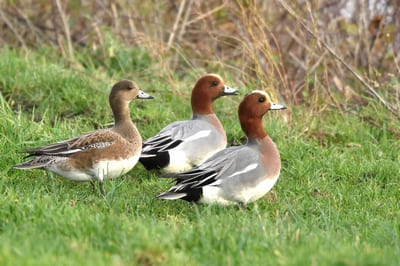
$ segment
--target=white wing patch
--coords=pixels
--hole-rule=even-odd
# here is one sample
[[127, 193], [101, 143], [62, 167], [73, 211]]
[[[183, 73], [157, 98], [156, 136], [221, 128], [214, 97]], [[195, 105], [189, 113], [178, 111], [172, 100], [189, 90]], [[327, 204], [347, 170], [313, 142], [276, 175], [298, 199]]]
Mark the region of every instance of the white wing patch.
[[185, 142], [189, 142], [197, 139], [204, 138], [210, 135], [211, 134], [211, 130], [202, 130], [200, 131], [184, 140]]
[[256, 168], [258, 165], [257, 163], [253, 163], [253, 164], [248, 165], [246, 168], [240, 171], [234, 173], [227, 177], [232, 177], [238, 175], [248, 172]]
[[67, 150], [59, 152], [56, 154], [63, 155], [73, 154], [87, 149], [103, 149], [107, 147], [108, 147], [114, 143], [112, 142], [100, 142], [98, 143], [89, 144], [89, 145], [83, 147], [70, 150]]
[[84, 149], [94, 148], [97, 149], [102, 149], [107, 147], [113, 144], [113, 142], [100, 142], [96, 143], [90, 144], [84, 147]]
[[58, 152], [57, 155], [63, 155], [74, 154], [74, 153], [82, 151], [84, 149], [79, 148], [81, 149], [65, 150], [67, 151]]

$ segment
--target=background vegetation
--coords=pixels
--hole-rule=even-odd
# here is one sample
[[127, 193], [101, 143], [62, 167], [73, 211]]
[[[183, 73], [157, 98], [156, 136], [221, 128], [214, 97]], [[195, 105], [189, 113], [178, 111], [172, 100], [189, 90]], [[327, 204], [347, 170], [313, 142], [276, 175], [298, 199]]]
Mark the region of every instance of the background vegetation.
[[[0, 2], [0, 130], [0, 265], [72, 265], [79, 264], [129, 265], [133, 264], [156, 265], [196, 264], [261, 265], [269, 264], [396, 265], [400, 264], [400, 190], [399, 186], [400, 114], [400, 7], [398, 1], [383, 0], [359, 1], [326, 1], [320, 0], [292, 1], [222, 1], [140, 1], [106, 0], [32, 1], [7, 0]], [[113, 123], [106, 97], [112, 84], [122, 78], [133, 79], [147, 92], [157, 97], [152, 101], [132, 102], [132, 118], [146, 139], [170, 122], [190, 118], [188, 99], [194, 82], [206, 72], [219, 73], [229, 85], [240, 89], [241, 96], [220, 99], [213, 105], [227, 132], [230, 144], [240, 144], [244, 139], [237, 121], [236, 108], [243, 94], [257, 88], [268, 91], [276, 101], [288, 105], [288, 110], [267, 115], [265, 127], [280, 148], [283, 166], [280, 180], [271, 192], [246, 210], [213, 206], [196, 206], [182, 202], [157, 201], [154, 196], [170, 187], [168, 181], [157, 179], [157, 173], [146, 172], [140, 164], [122, 178], [105, 183], [109, 194], [104, 198], [92, 192], [89, 185], [70, 182], [56, 176], [39, 171], [24, 172], [11, 169], [12, 165], [24, 159], [18, 150], [68, 138]]]

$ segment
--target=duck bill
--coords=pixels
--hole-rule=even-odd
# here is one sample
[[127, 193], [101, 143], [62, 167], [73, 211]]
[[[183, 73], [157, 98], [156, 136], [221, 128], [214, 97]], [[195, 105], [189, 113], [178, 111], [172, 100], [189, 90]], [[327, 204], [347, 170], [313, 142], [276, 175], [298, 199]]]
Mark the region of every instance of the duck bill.
[[271, 106], [269, 110], [280, 110], [285, 109], [287, 108], [283, 105], [278, 104], [271, 102]]
[[236, 89], [230, 88], [229, 86], [225, 85], [224, 84], [224, 89], [222, 95], [236, 95], [238, 94], [238, 90]]
[[140, 90], [138, 95], [137, 98], [142, 99], [153, 99], [154, 97]]

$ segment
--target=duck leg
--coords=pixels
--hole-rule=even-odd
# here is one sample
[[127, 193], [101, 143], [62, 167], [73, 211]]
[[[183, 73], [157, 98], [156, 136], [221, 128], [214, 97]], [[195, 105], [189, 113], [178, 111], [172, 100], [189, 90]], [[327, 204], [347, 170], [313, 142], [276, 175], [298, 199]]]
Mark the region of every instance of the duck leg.
[[90, 182], [93, 192], [94, 191], [95, 193], [96, 189], [95, 182], [92, 180]]
[[99, 180], [99, 187], [100, 191], [103, 196], [107, 196], [106, 195], [104, 187], [103, 180]]
[[239, 203], [239, 204], [237, 205], [239, 210], [240, 209], [247, 211], [249, 210], [249, 208], [246, 203], [240, 202]]

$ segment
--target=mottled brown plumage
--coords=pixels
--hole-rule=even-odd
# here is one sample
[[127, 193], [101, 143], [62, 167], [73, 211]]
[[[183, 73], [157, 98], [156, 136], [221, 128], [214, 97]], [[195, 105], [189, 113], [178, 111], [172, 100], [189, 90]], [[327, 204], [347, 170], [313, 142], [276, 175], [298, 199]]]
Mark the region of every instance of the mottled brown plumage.
[[115, 123], [113, 127], [87, 133], [72, 139], [37, 148], [29, 149], [22, 151], [29, 154], [28, 157], [35, 156], [32, 160], [19, 164], [15, 165], [14, 168], [21, 169], [29, 169], [38, 168], [54, 172], [68, 179], [79, 181], [91, 181], [98, 180], [101, 193], [105, 194], [103, 186], [103, 180], [109, 178], [114, 178], [130, 170], [136, 163], [141, 152], [142, 140], [139, 132], [130, 119], [129, 108], [129, 103], [136, 98], [153, 98], [142, 92], [134, 82], [128, 80], [124, 80], [115, 84], [112, 89], [109, 97], [109, 101], [114, 117]]

